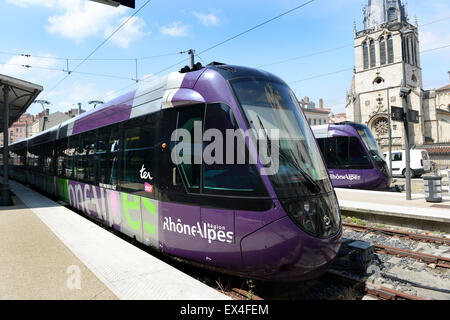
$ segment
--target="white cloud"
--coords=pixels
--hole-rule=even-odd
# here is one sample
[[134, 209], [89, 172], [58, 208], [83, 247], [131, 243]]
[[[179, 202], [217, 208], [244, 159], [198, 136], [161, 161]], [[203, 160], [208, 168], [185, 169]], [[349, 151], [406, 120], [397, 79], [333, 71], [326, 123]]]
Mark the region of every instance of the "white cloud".
[[[146, 25], [143, 19], [136, 17], [132, 17], [121, 29], [121, 30], [112, 37], [109, 41], [123, 48], [128, 48], [131, 42], [135, 41], [141, 38], [146, 35], [151, 34], [148, 32], [144, 32], [143, 29]], [[120, 20], [117, 26], [109, 26], [105, 28], [104, 33], [105, 37], [106, 37], [113, 33], [117, 27], [128, 19], [128, 17], [124, 17], [120, 19]]]
[[445, 32], [445, 28], [440, 29], [442, 30], [435, 29], [437, 30], [429, 31], [423, 31], [419, 33], [420, 46], [420, 50], [423, 51], [434, 49], [444, 46], [445, 46], [450, 44], [450, 34], [447, 32]]
[[88, 104], [88, 101], [95, 100], [99, 99], [102, 94], [99, 95], [99, 91], [96, 84], [92, 82], [88, 83], [82, 83], [76, 82], [70, 86], [70, 90], [62, 90], [58, 92], [59, 94], [54, 96], [52, 100], [53, 108], [50, 112], [60, 111], [65, 112], [72, 108], [78, 108], [78, 102], [82, 102], [82, 109], [87, 110], [91, 109], [94, 106]]
[[192, 12], [192, 14], [196, 16], [201, 23], [206, 26], [216, 26], [220, 23], [220, 19], [219, 18], [216, 14], [212, 13], [207, 14], [202, 12]]
[[53, 34], [58, 34], [74, 40], [78, 43], [82, 42], [85, 38], [103, 33], [106, 28], [110, 28], [110, 23], [124, 13], [126, 9], [120, 8], [115, 8], [103, 6], [99, 4], [88, 1], [81, 2], [78, 0], [76, 1], [65, 1], [64, 10], [64, 14], [51, 16], [48, 20], [50, 24], [45, 27], [47, 31]]
[[54, 8], [58, 6], [62, 1], [54, 0], [7, 0], [7, 2], [22, 7], [27, 7], [31, 5], [38, 5], [43, 6], [47, 8]]
[[[32, 82], [40, 84], [44, 81], [53, 79], [57, 77], [61, 77], [63, 68], [58, 60], [51, 58], [55, 57], [50, 54], [44, 54], [39, 57], [12, 56], [5, 64], [0, 64], [0, 73]], [[29, 68], [23, 66], [25, 65], [32, 66]]]
[[[127, 17], [123, 15], [130, 9], [123, 6], [117, 7], [111, 7], [96, 2], [83, 0], [7, 0], [8, 2], [22, 7], [39, 6], [51, 9], [58, 11], [58, 13], [49, 17], [48, 23], [45, 28], [49, 33], [59, 35], [73, 40], [77, 43], [83, 42], [86, 38], [98, 36], [108, 37]], [[130, 43], [138, 39], [147, 34], [143, 29], [146, 25], [144, 21], [140, 18], [134, 17], [113, 36], [110, 41], [120, 47], [125, 48], [129, 47]]]
[[176, 37], [180, 37], [187, 36], [188, 34], [188, 29], [191, 27], [187, 25], [183, 25], [183, 23], [179, 21], [175, 22], [170, 25], [161, 27], [160, 30], [163, 34]]

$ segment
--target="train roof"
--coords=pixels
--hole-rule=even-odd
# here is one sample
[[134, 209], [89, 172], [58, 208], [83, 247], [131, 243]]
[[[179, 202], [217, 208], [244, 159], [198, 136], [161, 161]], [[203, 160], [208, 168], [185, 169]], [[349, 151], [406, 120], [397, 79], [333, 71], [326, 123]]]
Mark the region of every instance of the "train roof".
[[338, 130], [340, 135], [345, 135], [352, 136], [357, 134], [357, 129], [364, 129], [369, 128], [365, 125], [354, 122], [346, 121], [345, 122], [326, 124], [327, 125], [313, 126], [311, 127], [316, 138], [316, 139], [325, 138], [331, 137], [335, 135]]
[[[67, 121], [41, 132], [36, 135], [11, 144], [12, 145], [26, 141], [32, 141], [32, 145], [40, 144], [48, 141], [52, 139], [58, 139], [62, 138], [132, 118], [158, 111], [162, 108], [177, 106], [171, 101], [177, 91], [193, 89], [197, 81], [206, 70], [213, 70], [217, 72], [227, 81], [240, 78], [262, 78], [273, 81], [284, 83], [282, 79], [266, 71], [245, 67], [214, 62], [204, 67], [198, 64], [192, 69], [186, 67], [177, 72], [173, 72], [167, 75], [159, 77], [150, 81], [143, 81], [141, 85], [135, 90], [124, 94], [116, 98]], [[205, 101], [202, 96], [192, 90], [189, 94], [191, 99], [200, 103]]]

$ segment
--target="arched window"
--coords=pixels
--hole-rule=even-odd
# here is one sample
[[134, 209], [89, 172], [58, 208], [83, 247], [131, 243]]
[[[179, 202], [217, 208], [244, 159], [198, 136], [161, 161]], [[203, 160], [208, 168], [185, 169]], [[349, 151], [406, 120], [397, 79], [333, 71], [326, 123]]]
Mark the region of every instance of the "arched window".
[[371, 67], [375, 67], [376, 63], [375, 48], [375, 41], [371, 40], [370, 43], [370, 65]]
[[397, 12], [396, 8], [389, 8], [388, 11], [388, 21], [392, 21], [397, 19]]
[[388, 63], [393, 63], [394, 59], [393, 48], [393, 42], [392, 37], [390, 34], [387, 38], [387, 43], [388, 59]]
[[404, 36], [402, 39], [402, 57], [403, 61], [408, 62], [408, 51], [407, 40]]
[[368, 69], [369, 67], [369, 62], [368, 51], [368, 47], [367, 42], [363, 42], [363, 59], [364, 69]]
[[418, 45], [418, 41], [414, 38], [412, 39], [413, 47], [413, 53], [412, 51], [414, 63], [415, 66], [419, 66], [419, 58]]
[[380, 40], [380, 63], [381, 65], [385, 65], [386, 63], [386, 42], [384, 37], [383, 36]]
[[413, 64], [411, 51], [412, 49], [412, 44], [411, 39], [409, 36], [407, 39], [407, 59], [408, 63]]

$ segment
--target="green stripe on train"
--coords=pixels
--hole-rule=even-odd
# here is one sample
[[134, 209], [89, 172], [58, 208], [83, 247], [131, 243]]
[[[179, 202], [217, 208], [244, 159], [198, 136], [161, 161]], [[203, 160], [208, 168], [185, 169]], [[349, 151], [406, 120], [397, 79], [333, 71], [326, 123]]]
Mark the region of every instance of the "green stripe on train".
[[70, 203], [69, 199], [68, 190], [68, 179], [58, 178], [58, 197], [62, 200], [67, 203]]

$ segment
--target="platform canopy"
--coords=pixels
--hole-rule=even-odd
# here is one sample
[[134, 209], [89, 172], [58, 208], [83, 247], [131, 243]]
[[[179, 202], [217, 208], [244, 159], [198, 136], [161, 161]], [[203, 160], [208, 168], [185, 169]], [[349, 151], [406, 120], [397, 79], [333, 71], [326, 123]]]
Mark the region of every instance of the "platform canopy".
[[96, 2], [97, 2], [111, 6], [117, 7], [120, 5], [126, 6], [134, 9], [135, 7], [135, 0], [90, 0]]
[[8, 94], [8, 113], [9, 117], [8, 123], [8, 127], [18, 120], [23, 113], [27, 110], [30, 105], [43, 90], [42, 86], [8, 76], [0, 74], [0, 133], [4, 131], [4, 125], [5, 121], [4, 117], [5, 113], [5, 87], [7, 88]]

